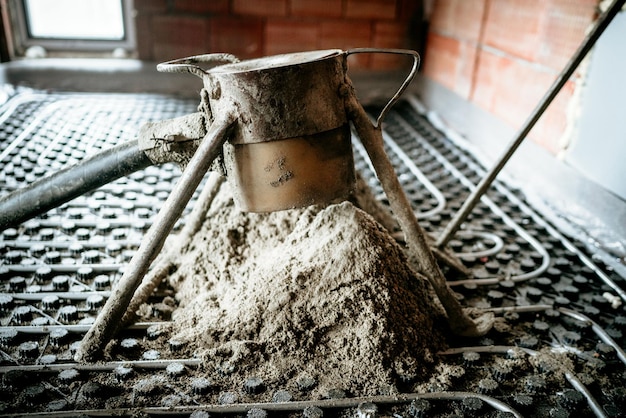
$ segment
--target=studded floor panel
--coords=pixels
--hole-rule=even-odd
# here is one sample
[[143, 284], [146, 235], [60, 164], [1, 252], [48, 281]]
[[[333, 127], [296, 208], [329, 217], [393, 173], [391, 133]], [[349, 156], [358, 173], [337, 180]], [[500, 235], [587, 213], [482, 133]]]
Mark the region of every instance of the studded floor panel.
[[[115, 361], [77, 365], [72, 358], [77, 345], [97, 314], [181, 172], [174, 165], [152, 167], [109, 184], [30, 221], [0, 232], [0, 414], [40, 416], [172, 415], [179, 416], [357, 416], [361, 417], [500, 416], [578, 417], [621, 416], [626, 407], [623, 297], [623, 279], [590, 254], [584, 244], [564, 236], [526, 203], [522, 194], [502, 183], [495, 183], [448, 246], [473, 273], [472, 279], [449, 279], [463, 306], [492, 310], [500, 320], [483, 339], [452, 339], [448, 350], [440, 354], [440, 370], [428, 381], [409, 376], [397, 386], [401, 393], [360, 399], [339, 390], [329, 393], [327, 399], [310, 399], [306, 393], [315, 382], [297, 382], [276, 388], [252, 378], [237, 392], [225, 391], [199, 372], [200, 359], [181, 358], [177, 342], [164, 340], [155, 324], [169, 320], [176, 303], [169, 288], [160, 288], [151, 301], [153, 322], [138, 323], [123, 332], [112, 352]], [[0, 196], [101, 150], [133, 138], [143, 122], [170, 118], [194, 112], [197, 104], [194, 100], [147, 94], [61, 94], [8, 88], [8, 99], [0, 108]], [[385, 145], [423, 228], [436, 237], [485, 171], [476, 158], [437, 129], [408, 102], [401, 102], [387, 115]], [[383, 203], [386, 199], [357, 139], [354, 143], [356, 165]]]

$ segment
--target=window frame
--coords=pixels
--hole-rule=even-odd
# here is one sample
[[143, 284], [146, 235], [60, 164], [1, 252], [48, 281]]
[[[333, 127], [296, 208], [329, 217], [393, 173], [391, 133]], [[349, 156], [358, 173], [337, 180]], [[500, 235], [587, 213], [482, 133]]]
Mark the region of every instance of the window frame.
[[51, 38], [33, 37], [29, 32], [29, 26], [27, 21], [26, 4], [26, 0], [9, 0], [10, 4], [9, 9], [13, 9], [11, 16], [13, 31], [15, 51], [17, 55], [23, 55], [28, 48], [34, 46], [40, 46], [49, 51], [58, 52], [102, 52], [114, 50], [118, 48], [122, 48], [128, 51], [133, 51], [136, 47], [136, 38], [133, 17], [134, 13], [133, 0], [120, 0], [122, 4], [122, 13], [124, 33], [124, 38], [119, 40], [83, 39], [67, 38]]

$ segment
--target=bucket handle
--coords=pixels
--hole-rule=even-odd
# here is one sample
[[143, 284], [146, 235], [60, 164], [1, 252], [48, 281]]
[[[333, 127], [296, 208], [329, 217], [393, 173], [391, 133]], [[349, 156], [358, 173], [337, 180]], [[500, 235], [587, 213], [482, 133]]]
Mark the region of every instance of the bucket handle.
[[370, 48], [356, 48], [346, 51], [346, 57], [352, 54], [363, 53], [379, 53], [396, 54], [412, 56], [413, 58], [413, 64], [411, 70], [398, 90], [385, 106], [376, 120], [375, 128], [379, 127], [382, 121], [390, 109], [398, 100], [408, 86], [412, 81], [418, 69], [420, 63], [420, 59], [419, 55], [416, 51], [404, 49], [392, 49]]
[[230, 63], [236, 63], [240, 62], [239, 58], [231, 54], [225, 53], [211, 53], [187, 57], [164, 62], [157, 65], [157, 71], [161, 72], [178, 73], [182, 73], [187, 72], [195, 75], [203, 79], [208, 73], [206, 70], [195, 64], [202, 63], [211, 63], [213, 66]]

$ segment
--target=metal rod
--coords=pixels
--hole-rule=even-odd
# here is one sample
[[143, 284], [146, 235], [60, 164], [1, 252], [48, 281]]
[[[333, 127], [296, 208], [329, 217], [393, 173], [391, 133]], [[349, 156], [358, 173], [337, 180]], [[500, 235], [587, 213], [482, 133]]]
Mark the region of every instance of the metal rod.
[[114, 147], [99, 153], [75, 165], [65, 168], [26, 187], [15, 191], [5, 196], [0, 199], [0, 231], [10, 227], [14, 227], [23, 222], [108, 183], [154, 164], [139, 148], [137, 139]]
[[166, 369], [167, 366], [173, 363], [178, 363], [183, 364], [188, 367], [197, 367], [201, 365], [201, 360], [193, 358], [189, 359], [170, 359], [148, 360], [135, 360], [113, 361], [94, 363], [67, 363], [45, 364], [33, 364], [14, 366], [0, 366], [0, 374], [13, 370], [19, 370], [25, 372], [37, 372], [41, 373], [50, 372], [56, 372], [71, 369], [90, 372], [108, 371], [112, 371], [121, 366], [147, 370], [157, 370]]
[[621, 9], [626, 0], [615, 0], [611, 5], [600, 17], [593, 28], [588, 34], [549, 89], [538, 104], [508, 147], [492, 169], [486, 175], [476, 187], [453, 218], [446, 227], [436, 242], [436, 247], [441, 248], [447, 244], [473, 209], [482, 196], [525, 138], [571, 76], [606, 28]]
[[428, 279], [446, 312], [451, 330], [457, 335], [470, 336], [478, 336], [483, 335], [491, 328], [491, 317], [487, 315], [475, 321], [467, 315], [447, 284], [443, 275], [426, 240], [424, 232], [418, 222], [399, 181], [392, 164], [385, 152], [383, 145], [382, 129], [373, 125], [365, 111], [359, 104], [354, 91], [346, 98], [346, 107], [349, 116], [367, 153], [389, 201], [390, 207], [402, 230], [409, 249], [409, 258], [416, 264], [418, 272]]
[[207, 214], [215, 197], [216, 197], [224, 180], [222, 176], [217, 173], [213, 172], [209, 176], [196, 202], [192, 211], [187, 217], [185, 225], [183, 229], [177, 237], [174, 245], [164, 254], [162, 259], [156, 263], [155, 267], [144, 277], [141, 284], [135, 292], [130, 302], [122, 319], [122, 325], [130, 324], [136, 320], [137, 316], [136, 312], [139, 308], [153, 293], [157, 289], [161, 282], [169, 273], [171, 268], [176, 265], [180, 249], [188, 245], [204, 223]]
[[214, 122], [184, 171], [179, 181], [172, 191], [143, 240], [139, 248], [131, 260], [125, 272], [117, 284], [96, 320], [83, 339], [75, 355], [76, 361], [82, 362], [94, 359], [99, 356], [120, 325], [123, 316], [135, 292], [152, 263], [162, 248], [167, 237], [213, 161], [218, 156], [227, 137], [226, 133], [235, 120], [234, 115], [227, 114], [222, 118]]
[[[0, 330], [12, 329], [22, 334], [48, 334], [54, 330], [64, 329], [71, 333], [81, 334], [87, 332], [91, 325], [85, 324], [86, 325], [81, 324], [57, 325], [50, 324], [41, 326], [29, 325], [18, 325], [4, 326], [0, 327]], [[132, 330], [145, 330], [151, 326], [165, 326], [169, 324], [169, 322], [137, 322], [126, 327], [125, 329]], [[2, 373], [3, 368], [0, 368], [0, 373]]]
[[413, 58], [412, 68], [400, 87], [388, 102], [380, 113], [376, 120], [375, 126], [379, 127], [390, 109], [400, 98], [403, 93], [412, 81], [418, 70], [420, 63], [420, 56], [416, 51], [403, 49], [370, 48], [369, 48], [354, 48], [346, 51], [346, 56], [359, 53], [376, 53], [395, 54], [409, 56]]
[[[348, 408], [356, 408], [364, 402], [385, 405], [394, 405], [420, 399], [439, 401], [461, 401], [468, 398], [478, 398], [496, 410], [507, 413], [516, 418], [523, 418], [522, 414], [506, 403], [490, 396], [474, 392], [434, 392], [432, 393], [407, 393], [392, 395], [381, 395], [377, 396], [333, 399], [307, 400], [284, 402], [219, 404], [207, 404], [184, 406], [156, 407], [140, 407], [136, 406], [132, 408], [98, 409], [46, 412], [35, 412], [24, 414], [6, 415], [12, 417], [35, 417], [58, 418], [74, 417], [79, 414], [92, 417], [107, 416], [126, 416], [141, 413], [151, 416], [165, 416], [172, 415], [177, 416], [193, 414], [194, 410], [208, 413], [212, 416], [232, 415], [245, 416], [251, 409], [259, 409], [267, 411], [271, 415], [296, 415], [302, 415], [302, 411], [308, 407], [316, 407], [330, 410]], [[340, 414], [329, 414], [333, 416]]]

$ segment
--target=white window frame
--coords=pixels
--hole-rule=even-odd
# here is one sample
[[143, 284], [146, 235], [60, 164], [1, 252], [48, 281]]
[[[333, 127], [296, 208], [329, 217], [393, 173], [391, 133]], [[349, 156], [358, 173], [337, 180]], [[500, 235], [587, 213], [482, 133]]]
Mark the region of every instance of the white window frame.
[[128, 51], [133, 51], [136, 47], [136, 40], [135, 29], [133, 19], [134, 10], [132, 0], [120, 0], [122, 3], [122, 8], [124, 31], [124, 38], [119, 40], [77, 39], [46, 38], [40, 37], [33, 37], [29, 32], [27, 18], [25, 0], [8, 0], [11, 24], [13, 31], [13, 38], [15, 51], [16, 55], [23, 55], [27, 48], [34, 46], [40, 46], [49, 51], [55, 51], [70, 52], [74, 51], [91, 52], [98, 52], [111, 51], [118, 48], [122, 48]]

